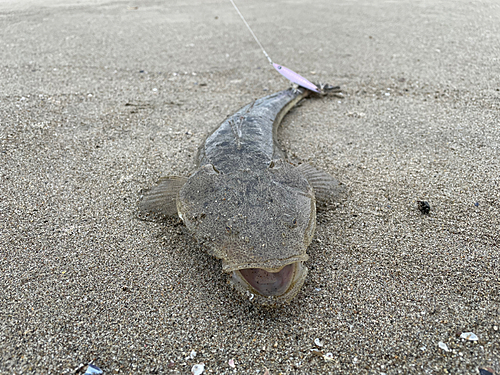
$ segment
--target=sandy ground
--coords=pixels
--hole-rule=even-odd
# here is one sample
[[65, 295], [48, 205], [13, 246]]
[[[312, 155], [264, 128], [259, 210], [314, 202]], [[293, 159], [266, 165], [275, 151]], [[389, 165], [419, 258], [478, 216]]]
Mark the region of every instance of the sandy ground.
[[[220, 0], [146, 1], [1, 1], [0, 5], [0, 364], [1, 374], [76, 374], [86, 370], [78, 365], [93, 362], [107, 373], [190, 373], [192, 365], [203, 362], [207, 373], [287, 374], [476, 374], [481, 366], [500, 372], [500, 151], [500, 4], [496, 1], [348, 1], [315, 0], [239, 1], [241, 8], [273, 59], [311, 79], [342, 85], [346, 97], [307, 101], [287, 117], [281, 132], [282, 142], [290, 152], [337, 177], [348, 188], [345, 196], [328, 210], [319, 212], [317, 233], [310, 248], [309, 275], [304, 288], [289, 306], [274, 311], [256, 307], [233, 292], [218, 260], [209, 257], [179, 222], [151, 223], [134, 218], [137, 195], [164, 174], [188, 175], [192, 170], [196, 150], [204, 135], [231, 113], [256, 98], [289, 86], [269, 65], [228, 1]], [[316, 337], [324, 340], [323, 353], [333, 353], [331, 362], [311, 353]], [[429, 201], [431, 212], [425, 216], [417, 208], [417, 200]], [[460, 339], [462, 332], [473, 332], [479, 340]], [[227, 364], [234, 358], [235, 370]]]

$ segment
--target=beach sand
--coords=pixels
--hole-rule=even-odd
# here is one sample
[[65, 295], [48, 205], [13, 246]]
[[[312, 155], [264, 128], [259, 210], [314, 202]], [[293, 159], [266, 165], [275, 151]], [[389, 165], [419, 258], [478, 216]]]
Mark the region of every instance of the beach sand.
[[[290, 84], [273, 70], [228, 1], [74, 1], [3, 1], [0, 9], [0, 374], [82, 374], [90, 361], [109, 374], [191, 373], [193, 364], [205, 363], [205, 373], [292, 374], [477, 374], [480, 367], [500, 372], [500, 59], [500, 6], [497, 2], [279, 1], [239, 2], [239, 7], [273, 59], [312, 80], [341, 85], [344, 96], [305, 101], [285, 118], [279, 136], [290, 154], [330, 173], [345, 185], [347, 191], [334, 205], [318, 213], [316, 235], [309, 249], [309, 275], [301, 292], [287, 307], [271, 310], [254, 306], [232, 290], [218, 260], [207, 255], [178, 220], [155, 224], [134, 218], [139, 193], [164, 175], [189, 175], [193, 170], [196, 151], [204, 136], [230, 114], [255, 99], [286, 88]], [[420, 212], [417, 201], [429, 202], [430, 214]], [[474, 332], [478, 340], [460, 338], [463, 332]], [[329, 361], [310, 349], [332, 354]], [[324, 340], [321, 348], [313, 340]]]

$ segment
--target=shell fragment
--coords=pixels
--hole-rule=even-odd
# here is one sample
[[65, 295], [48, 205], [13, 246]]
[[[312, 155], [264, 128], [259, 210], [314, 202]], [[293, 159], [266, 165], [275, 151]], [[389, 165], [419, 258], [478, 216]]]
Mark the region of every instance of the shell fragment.
[[463, 332], [460, 336], [461, 338], [472, 341], [477, 341], [479, 337], [472, 332]]

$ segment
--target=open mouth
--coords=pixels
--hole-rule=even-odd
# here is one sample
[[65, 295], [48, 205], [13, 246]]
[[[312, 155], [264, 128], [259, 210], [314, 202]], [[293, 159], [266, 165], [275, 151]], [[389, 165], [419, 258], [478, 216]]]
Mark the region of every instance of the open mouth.
[[233, 281], [243, 286], [248, 290], [251, 289], [264, 297], [281, 296], [286, 295], [289, 291], [293, 290], [297, 281], [305, 276], [306, 268], [302, 267], [302, 262], [295, 262], [276, 269], [256, 268], [241, 269], [233, 272]]

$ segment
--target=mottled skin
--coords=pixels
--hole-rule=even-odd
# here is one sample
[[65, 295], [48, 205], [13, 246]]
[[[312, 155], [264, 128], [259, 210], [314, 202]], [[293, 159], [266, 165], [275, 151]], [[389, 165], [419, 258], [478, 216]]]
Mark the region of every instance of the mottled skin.
[[197, 170], [188, 178], [167, 178], [143, 200], [142, 211], [153, 213], [157, 205], [162, 205], [164, 214], [171, 214], [167, 206], [175, 199], [177, 213], [187, 227], [212, 255], [222, 260], [223, 270], [231, 274], [234, 287], [255, 302], [266, 305], [276, 305], [288, 302], [299, 292], [308, 270], [303, 264], [308, 258], [306, 250], [312, 239], [315, 230], [316, 204], [314, 185], [323, 193], [337, 186], [334, 179], [308, 165], [295, 166], [287, 161], [277, 141], [277, 129], [284, 115], [296, 104], [310, 93], [307, 89], [289, 89], [262, 98], [242, 108], [226, 120], [206, 138], [200, 147], [197, 158]]

